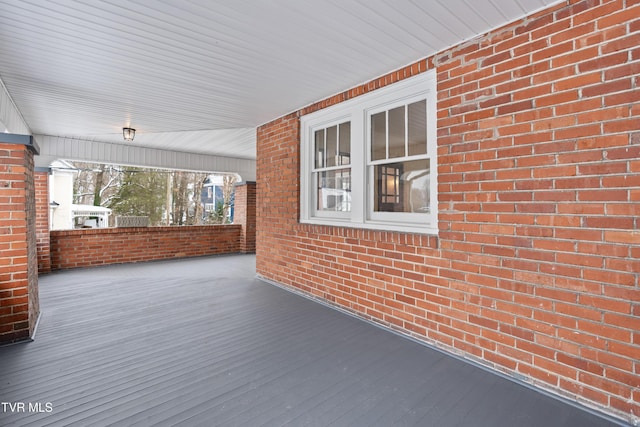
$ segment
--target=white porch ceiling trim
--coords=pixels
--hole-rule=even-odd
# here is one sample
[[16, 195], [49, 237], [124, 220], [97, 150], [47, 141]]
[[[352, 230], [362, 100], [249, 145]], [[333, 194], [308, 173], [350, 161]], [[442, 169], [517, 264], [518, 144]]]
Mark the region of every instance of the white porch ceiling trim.
[[[144, 147], [152, 149], [148, 158], [161, 158], [163, 152], [185, 152], [212, 157], [203, 164], [228, 164], [228, 159], [256, 159], [255, 127], [456, 45], [565, 0], [293, 0], [262, 1], [212, 0], [0, 0], [0, 78], [6, 87], [0, 88], [0, 120], [14, 133], [54, 136], [64, 141], [84, 141], [89, 145], [76, 151], [98, 153], [94, 146], [114, 147], [126, 154], [139, 153], [134, 161], [144, 160]], [[137, 129], [135, 143], [129, 148], [121, 148], [123, 126]], [[67, 152], [58, 145], [45, 148], [52, 139], [39, 137], [40, 148], [50, 153]]]
[[3, 127], [0, 132], [4, 132], [5, 128], [10, 133], [27, 135], [31, 135], [31, 130], [24, 120], [21, 114], [7, 90], [1, 79], [0, 80], [0, 125]]
[[245, 159], [198, 153], [183, 152], [131, 145], [119, 144], [101, 141], [94, 141], [45, 135], [36, 135], [35, 138], [41, 148], [40, 155], [35, 157], [36, 167], [48, 168], [55, 160], [64, 159], [77, 161], [106, 163], [122, 165], [196, 171], [203, 172], [236, 173], [240, 175], [243, 181], [256, 181], [256, 161], [252, 159]]

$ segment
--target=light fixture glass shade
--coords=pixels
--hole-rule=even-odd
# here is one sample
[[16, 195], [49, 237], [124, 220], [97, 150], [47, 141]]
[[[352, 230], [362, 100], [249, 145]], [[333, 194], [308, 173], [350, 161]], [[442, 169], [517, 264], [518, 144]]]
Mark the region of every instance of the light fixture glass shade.
[[136, 130], [131, 128], [125, 128], [127, 127], [123, 128], [123, 136], [125, 141], [133, 141], [134, 139]]

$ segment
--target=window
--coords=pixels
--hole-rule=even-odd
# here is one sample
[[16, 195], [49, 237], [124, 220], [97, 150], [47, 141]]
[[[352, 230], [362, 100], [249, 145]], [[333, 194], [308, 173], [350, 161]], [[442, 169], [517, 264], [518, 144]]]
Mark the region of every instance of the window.
[[349, 121], [332, 126], [314, 130], [314, 142], [315, 146], [314, 155], [313, 181], [317, 190], [317, 197], [315, 203], [315, 207], [318, 212], [351, 212], [351, 193], [350, 142], [351, 134]]
[[301, 223], [329, 224], [378, 229], [437, 233], [436, 93], [435, 72], [430, 71], [370, 93], [302, 117], [301, 126]]

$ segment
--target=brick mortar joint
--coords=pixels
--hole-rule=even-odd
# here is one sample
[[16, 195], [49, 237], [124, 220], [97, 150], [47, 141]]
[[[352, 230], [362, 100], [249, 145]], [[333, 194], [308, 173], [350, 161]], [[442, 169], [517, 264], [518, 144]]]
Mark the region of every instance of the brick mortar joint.
[[[498, 363], [483, 358], [456, 347], [413, 331], [402, 326], [397, 325], [383, 318], [379, 318], [359, 311], [352, 307], [344, 305], [325, 296], [314, 294], [303, 286], [296, 285], [287, 280], [281, 281], [267, 276], [258, 272], [258, 278], [275, 286], [280, 287], [343, 312], [361, 319], [387, 328], [399, 334], [427, 345], [445, 353], [477, 365], [496, 371], [500, 374], [518, 382], [535, 386], [552, 395], [559, 396], [565, 399], [580, 403], [588, 407], [600, 411], [604, 408], [602, 404], [562, 388], [558, 384], [554, 385], [534, 377], [522, 374], [519, 369], [520, 362], [513, 370]], [[622, 419], [628, 419], [629, 413], [608, 406], [609, 413]], [[618, 396], [613, 393], [603, 391], [607, 396]], [[525, 365], [535, 367], [534, 363], [525, 363]], [[633, 403], [632, 398], [628, 402]]]
[[229, 230], [242, 227], [240, 224], [226, 224], [222, 225], [204, 225], [182, 226], [139, 227], [128, 227], [96, 229], [57, 230], [50, 230], [50, 236], [97, 236], [107, 234], [143, 234], [168, 233], [185, 233], [192, 234], [203, 231], [211, 231], [215, 229], [222, 230], [226, 229]]
[[[461, 54], [464, 50], [478, 44], [477, 51], [489, 46], [489, 45], [483, 47], [482, 44], [493, 39], [502, 39], [518, 37], [518, 29], [525, 28], [531, 24], [551, 17], [550, 22], [541, 26], [543, 27], [558, 22], [557, 13], [575, 6], [572, 2], [566, 1], [564, 5], [560, 4], [540, 15], [540, 12], [531, 14], [511, 23], [504, 27], [496, 28], [467, 40], [437, 53], [433, 57], [433, 66], [438, 67], [443, 66], [451, 63], [457, 60], [461, 60], [461, 66], [482, 62], [484, 59], [497, 54], [494, 50], [486, 56], [476, 57], [471, 61], [467, 61]], [[499, 52], [513, 54], [513, 48]]]

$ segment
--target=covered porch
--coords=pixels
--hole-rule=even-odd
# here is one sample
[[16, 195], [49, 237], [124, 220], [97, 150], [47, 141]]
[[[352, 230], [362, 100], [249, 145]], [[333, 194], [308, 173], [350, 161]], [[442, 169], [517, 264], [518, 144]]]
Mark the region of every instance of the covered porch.
[[403, 425], [440, 426], [609, 426], [617, 422], [592, 413], [374, 325], [256, 278], [254, 255], [233, 255], [119, 265], [57, 272], [40, 278], [41, 318], [35, 342], [0, 347], [0, 384], [3, 400], [15, 406], [0, 412], [0, 424], [7, 426], [78, 425], [215, 425], [232, 426], [287, 425], [380, 426]]
[[[0, 344], [25, 341], [25, 345], [0, 348], [0, 416], [17, 424], [77, 424], [178, 422], [231, 424], [584, 425], [603, 421], [494, 376], [500, 375], [640, 426], [640, 2], [636, 0], [560, 0], [298, 1], [270, 2], [204, 1], [0, 2]], [[240, 175], [244, 186], [244, 222], [225, 229], [232, 237], [172, 238], [183, 230], [82, 230], [49, 233], [51, 163], [62, 160]], [[144, 261], [150, 247], [160, 258], [220, 254], [214, 240], [228, 252], [256, 253], [256, 267], [239, 266], [241, 278], [229, 274], [232, 257], [198, 267], [179, 262], [98, 268], [41, 276], [41, 295], [38, 274], [57, 269], [105, 265], [95, 252], [114, 262]], [[489, 375], [385, 331], [334, 312], [339, 309], [492, 370]], [[333, 311], [255, 280], [256, 275], [334, 307]], [[43, 409], [43, 413], [11, 412], [15, 409]]]

